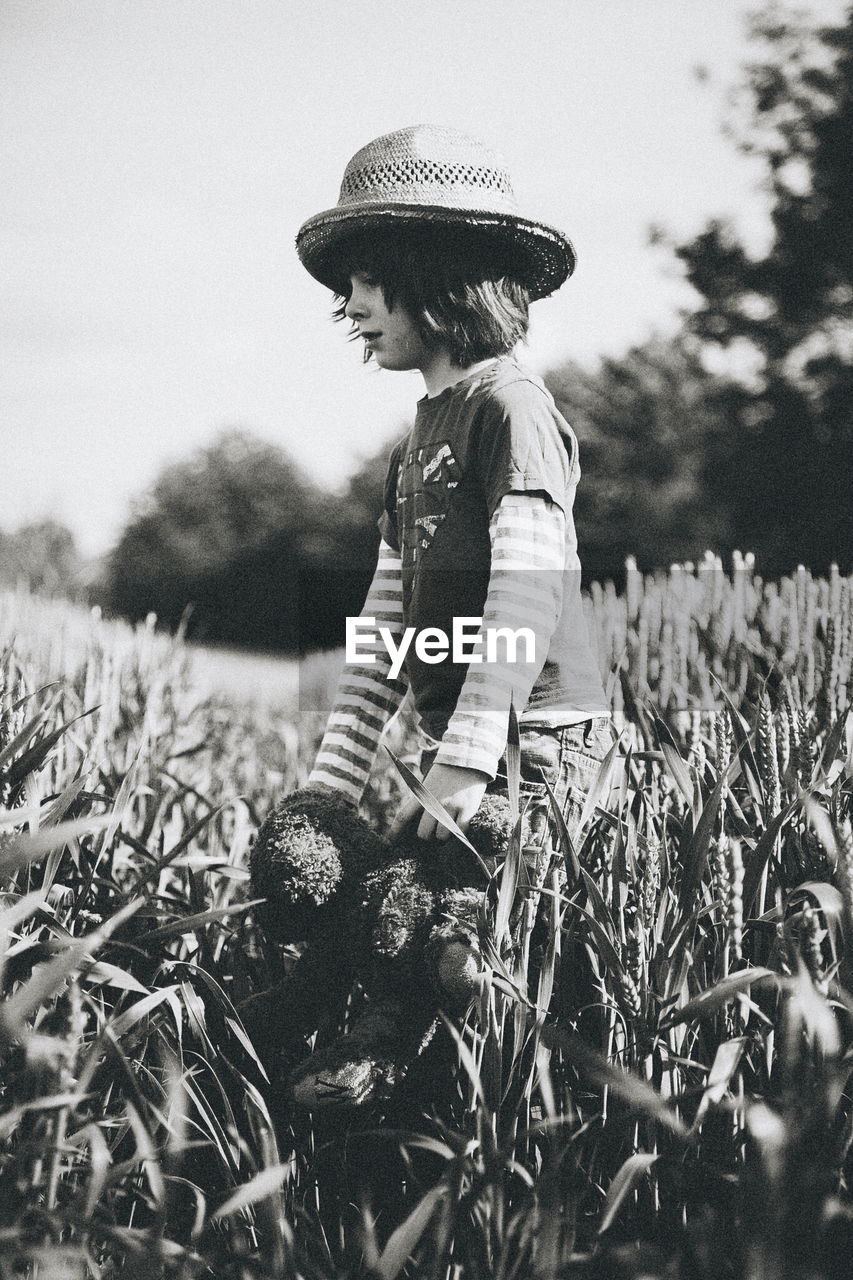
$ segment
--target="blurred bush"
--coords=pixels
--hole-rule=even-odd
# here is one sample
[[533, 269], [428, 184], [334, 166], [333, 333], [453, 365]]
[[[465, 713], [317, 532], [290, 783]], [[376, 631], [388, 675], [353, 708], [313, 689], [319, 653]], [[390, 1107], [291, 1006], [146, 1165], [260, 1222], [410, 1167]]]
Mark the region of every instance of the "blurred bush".
[[72, 532], [57, 521], [46, 519], [24, 525], [12, 532], [0, 532], [0, 583], [13, 587], [24, 586], [28, 591], [50, 596], [62, 595], [82, 599], [84, 592], [82, 563]]
[[618, 358], [604, 358], [593, 373], [569, 361], [545, 377], [559, 407], [579, 436], [582, 479], [577, 495], [575, 513], [585, 579], [621, 581], [626, 555], [633, 554], [644, 568], [652, 569], [687, 559], [700, 560], [705, 549], [723, 547], [729, 532], [724, 511], [706, 494], [701, 475], [703, 454], [721, 421], [726, 421], [725, 383], [708, 375], [693, 343], [680, 334], [671, 339], [655, 337]]
[[385, 464], [376, 459], [353, 478], [345, 495], [335, 496], [321, 491], [302, 474], [283, 450], [242, 430], [229, 430], [184, 461], [165, 468], [138, 506], [108, 560], [101, 590], [103, 603], [111, 610], [137, 620], [152, 612], [172, 629], [183, 623], [189, 636], [201, 640], [271, 649], [294, 654], [341, 643], [345, 617], [360, 610], [371, 575], [379, 536], [375, 528]]

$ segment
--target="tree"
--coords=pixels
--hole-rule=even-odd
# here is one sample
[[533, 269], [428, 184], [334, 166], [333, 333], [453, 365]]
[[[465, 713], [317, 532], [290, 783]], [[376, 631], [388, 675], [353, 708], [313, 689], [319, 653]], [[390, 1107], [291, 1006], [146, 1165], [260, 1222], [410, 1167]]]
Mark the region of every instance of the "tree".
[[166, 624], [176, 626], [191, 605], [189, 631], [198, 637], [295, 649], [300, 620], [293, 602], [298, 599], [301, 556], [306, 532], [317, 523], [322, 498], [281, 449], [240, 430], [231, 430], [184, 461], [165, 468], [141, 502], [109, 558], [105, 586], [107, 604], [132, 618], [154, 611]]
[[80, 558], [73, 535], [69, 529], [57, 521], [47, 519], [25, 525], [10, 533], [0, 532], [0, 582], [15, 586], [22, 582], [31, 591], [51, 595], [75, 595], [83, 591]]
[[306, 537], [301, 585], [301, 615], [303, 622], [300, 643], [301, 651], [322, 647], [335, 647], [343, 644], [346, 618], [360, 613], [374, 571], [379, 541], [378, 520], [382, 510], [384, 485], [390, 444], [386, 444], [367, 458], [350, 478], [341, 496], [325, 495], [321, 519]]
[[762, 58], [747, 67], [736, 142], [763, 162], [770, 201], [771, 242], [764, 255], [750, 256], [731, 225], [717, 219], [676, 251], [701, 299], [687, 326], [706, 348], [746, 346], [753, 354], [756, 376], [729, 395], [728, 414], [738, 425], [737, 433], [718, 432], [711, 442], [701, 479], [710, 496], [725, 508], [744, 541], [759, 553], [766, 571], [780, 571], [801, 560], [823, 569], [832, 558], [849, 562], [853, 543], [853, 520], [849, 492], [853, 447], [850, 398], [853, 391], [853, 166], [853, 7], [841, 25], [815, 28], [772, 5], [755, 17], [751, 36], [761, 46]]
[[592, 374], [572, 362], [561, 366], [545, 378], [560, 409], [575, 430], [580, 441], [583, 478], [574, 508], [586, 578], [620, 577], [627, 553], [634, 554], [646, 569], [700, 555], [706, 547], [723, 547], [731, 538], [722, 512], [709, 501], [698, 480], [703, 452], [726, 418], [725, 385], [709, 376], [691, 342], [678, 334], [674, 339], [653, 338], [619, 358], [604, 358]]
[[360, 612], [375, 563], [387, 449], [364, 463], [341, 496], [323, 493], [306, 479], [282, 450], [243, 431], [229, 431], [188, 459], [166, 467], [141, 501], [108, 560], [102, 596], [109, 607], [134, 619], [152, 612], [174, 629], [184, 618], [191, 638], [298, 653], [342, 644], [346, 617]]

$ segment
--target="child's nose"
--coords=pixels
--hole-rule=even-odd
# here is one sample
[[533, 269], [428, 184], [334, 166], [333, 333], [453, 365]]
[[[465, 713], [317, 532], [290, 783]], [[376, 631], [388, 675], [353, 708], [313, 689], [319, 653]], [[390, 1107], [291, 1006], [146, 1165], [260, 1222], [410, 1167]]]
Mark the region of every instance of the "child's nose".
[[358, 294], [354, 287], [344, 309], [346, 317], [351, 320], [363, 319], [367, 312], [366, 304], [362, 296]]

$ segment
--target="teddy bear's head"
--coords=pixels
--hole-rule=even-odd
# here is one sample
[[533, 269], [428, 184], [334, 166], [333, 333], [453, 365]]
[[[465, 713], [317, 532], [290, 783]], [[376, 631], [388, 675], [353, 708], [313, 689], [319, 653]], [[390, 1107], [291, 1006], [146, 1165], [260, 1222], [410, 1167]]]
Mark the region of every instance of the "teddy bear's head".
[[250, 856], [252, 895], [266, 900], [258, 915], [267, 936], [279, 942], [296, 942], [311, 937], [321, 924], [329, 923], [342, 904], [341, 891], [349, 880], [353, 883], [388, 859], [385, 843], [345, 798], [332, 792], [305, 788], [290, 795], [268, 815], [260, 828]]

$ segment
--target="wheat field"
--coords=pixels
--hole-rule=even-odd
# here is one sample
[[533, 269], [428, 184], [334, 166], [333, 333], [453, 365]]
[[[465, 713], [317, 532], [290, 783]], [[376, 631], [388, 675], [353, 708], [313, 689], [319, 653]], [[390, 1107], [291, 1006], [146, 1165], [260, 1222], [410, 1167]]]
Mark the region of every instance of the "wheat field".
[[[540, 883], [521, 887], [515, 844], [485, 890], [480, 941], [491, 962], [478, 1003], [446, 1027], [444, 1097], [405, 1128], [380, 1113], [313, 1122], [292, 1113], [278, 1083], [267, 1079], [236, 1006], [286, 972], [297, 952], [270, 947], [258, 933], [248, 892], [247, 854], [264, 813], [306, 778], [331, 696], [339, 655], [323, 655], [301, 666], [199, 652], [148, 624], [133, 627], [63, 603], [7, 593], [0, 604], [0, 1276], [69, 1280], [86, 1277], [376, 1278], [687, 1277], [809, 1278], [844, 1274], [853, 1250], [851, 1086], [853, 993], [853, 723], [853, 578], [797, 573], [764, 583], [747, 555], [726, 570], [712, 554], [646, 577], [629, 561], [625, 592], [594, 585], [585, 602], [619, 736], [588, 796], [574, 842], [558, 824], [559, 856]], [[402, 786], [381, 753], [363, 808], [382, 827]], [[403, 715], [393, 731], [394, 752], [414, 760], [411, 719]], [[393, 1188], [384, 1198], [371, 1174], [380, 1166]]]

